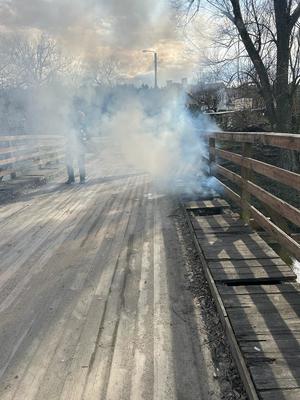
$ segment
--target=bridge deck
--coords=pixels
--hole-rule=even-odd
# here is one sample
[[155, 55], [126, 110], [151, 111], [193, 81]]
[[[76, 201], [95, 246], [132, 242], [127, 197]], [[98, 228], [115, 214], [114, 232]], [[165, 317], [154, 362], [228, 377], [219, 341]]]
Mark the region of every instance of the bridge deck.
[[220, 399], [220, 394], [208, 356], [203, 354], [199, 324], [190, 292], [185, 289], [184, 256], [178, 244], [178, 235], [171, 217], [173, 206], [167, 198], [155, 194], [147, 177], [117, 163], [120, 157], [117, 153], [111, 163], [108, 158], [94, 164], [87, 185], [68, 186], [54, 183], [29, 193], [13, 203], [1, 206], [0, 235], [0, 400], [101, 399], [159, 399], [163, 400], [184, 399]]
[[275, 400], [295, 400], [300, 398], [300, 306], [299, 285], [288, 281], [295, 281], [296, 277], [294, 273], [262, 239], [229, 210], [227, 204], [221, 204], [221, 198], [208, 203], [200, 202], [186, 203], [187, 216], [208, 275], [212, 282], [211, 286], [220, 310], [236, 360], [248, 391], [250, 399]]

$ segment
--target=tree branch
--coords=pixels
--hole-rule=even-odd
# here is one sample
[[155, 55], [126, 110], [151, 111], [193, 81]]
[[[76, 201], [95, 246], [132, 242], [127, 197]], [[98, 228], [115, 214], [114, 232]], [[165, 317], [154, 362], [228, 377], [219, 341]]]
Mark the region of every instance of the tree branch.
[[289, 26], [290, 30], [292, 29], [298, 20], [300, 16], [300, 3], [299, 3], [294, 11], [291, 15], [289, 19]]

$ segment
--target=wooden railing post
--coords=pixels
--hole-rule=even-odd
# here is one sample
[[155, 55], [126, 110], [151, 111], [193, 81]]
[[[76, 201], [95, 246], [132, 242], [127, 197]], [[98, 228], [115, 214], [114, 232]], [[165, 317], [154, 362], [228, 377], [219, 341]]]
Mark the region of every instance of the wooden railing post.
[[41, 143], [42, 142], [38, 141], [38, 146], [37, 144], [38, 150], [37, 149], [38, 164], [38, 168], [40, 171], [43, 167], [42, 156], [42, 148]]
[[[223, 188], [224, 194], [227, 196], [242, 209], [241, 215], [248, 223], [251, 214], [251, 220], [278, 242], [276, 245], [276, 252], [288, 263], [290, 263], [289, 257], [293, 255], [296, 259], [300, 259], [300, 243], [296, 241], [293, 235], [294, 227], [300, 227], [300, 212], [297, 201], [293, 205], [271, 193], [264, 187], [266, 184], [262, 176], [291, 188], [291, 191], [300, 191], [300, 174], [283, 169], [271, 164], [252, 158], [251, 149], [251, 143], [287, 149], [292, 149], [300, 151], [300, 134], [262, 133], [254, 133], [218, 132], [215, 136], [216, 140], [237, 143], [244, 143], [242, 154], [237, 154], [233, 151], [215, 148], [216, 160], [216, 173], [241, 189], [241, 196], [223, 182], [219, 180]], [[234, 171], [218, 164], [218, 158], [224, 159], [237, 166], [241, 166], [241, 173], [240, 175]], [[252, 205], [252, 198], [256, 200]]]
[[210, 175], [213, 175], [214, 173], [214, 167], [216, 159], [215, 148], [216, 141], [215, 137], [210, 137], [209, 140], [209, 159]]
[[[14, 171], [10, 174], [10, 177], [12, 180], [17, 178], [17, 176], [15, 168], [15, 164], [12, 164], [12, 167]], [[13, 153], [10, 153], [10, 157], [13, 158], [17, 156]], [[11, 141], [9, 141], [9, 147], [12, 147], [13, 146]]]
[[[243, 164], [241, 168], [242, 186], [241, 198], [242, 214], [242, 219], [247, 223], [249, 223], [251, 215], [250, 209], [251, 195], [248, 190], [247, 187], [247, 181], [251, 179], [252, 171], [244, 165]], [[252, 144], [250, 143], [243, 143], [242, 153], [243, 157], [247, 157], [250, 158], [252, 153]]]

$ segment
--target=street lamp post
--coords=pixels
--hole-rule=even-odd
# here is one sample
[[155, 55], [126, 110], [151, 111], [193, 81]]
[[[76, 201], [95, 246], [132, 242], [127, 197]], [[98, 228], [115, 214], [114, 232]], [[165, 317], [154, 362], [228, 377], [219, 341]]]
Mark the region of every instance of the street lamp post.
[[145, 49], [144, 51], [143, 49], [143, 53], [152, 53], [154, 56], [154, 86], [156, 90], [158, 87], [157, 77], [158, 73], [158, 61], [157, 52], [152, 50]]

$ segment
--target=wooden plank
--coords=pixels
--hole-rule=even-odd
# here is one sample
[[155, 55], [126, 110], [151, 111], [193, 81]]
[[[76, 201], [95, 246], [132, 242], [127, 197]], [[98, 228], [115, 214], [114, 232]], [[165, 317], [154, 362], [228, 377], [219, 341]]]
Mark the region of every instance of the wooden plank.
[[261, 307], [270, 305], [274, 308], [278, 306], [279, 308], [285, 306], [296, 305], [300, 305], [300, 299], [299, 292], [295, 292], [291, 293], [276, 293], [268, 294], [264, 293], [258, 294], [245, 294], [241, 296], [234, 295], [230, 294], [222, 294], [222, 298], [225, 305], [230, 308], [241, 307], [253, 308], [261, 309]]
[[210, 267], [211, 272], [216, 278], [216, 280], [219, 280], [218, 277], [221, 276], [229, 277], [234, 276], [238, 276], [242, 278], [244, 275], [254, 279], [257, 279], [261, 277], [266, 277], [284, 274], [291, 276], [295, 279], [295, 275], [292, 271], [290, 267], [286, 265], [278, 265], [280, 266], [258, 267], [236, 267], [218, 268]]
[[288, 362], [290, 370], [300, 366], [300, 351], [299, 342], [297, 341], [295, 346], [294, 341], [285, 340], [287, 346], [281, 351], [274, 342], [274, 347], [270, 349], [270, 351], [265, 352], [261, 350], [256, 346], [250, 346], [249, 352], [247, 348], [243, 348], [243, 352], [245, 355], [246, 362], [250, 365], [263, 364], [263, 363], [277, 365], [281, 365]]
[[9, 169], [3, 169], [1, 170], [0, 168], [0, 175], [1, 177], [4, 176], [10, 175], [16, 172], [15, 170]]
[[227, 280], [231, 279], [231, 278], [235, 280], [235, 276], [242, 278], [244, 277], [247, 279], [248, 275], [251, 280], [259, 279], [264, 277], [271, 278], [279, 277], [283, 275], [290, 276], [295, 280], [295, 275], [289, 266], [282, 265], [275, 267], [266, 267], [268, 268], [262, 267], [250, 268], [245, 267], [241, 268], [233, 268], [235, 267], [221, 269], [219, 268], [210, 268], [211, 271], [216, 280], [221, 280], [217, 277], [224, 276]]
[[[251, 158], [246, 157], [224, 150], [216, 149], [216, 153], [217, 155], [238, 165], [246, 167], [258, 173], [276, 181], [292, 187], [295, 189], [300, 190], [300, 174], [283, 169]], [[229, 179], [229, 175], [227, 172], [227, 169], [218, 165], [216, 170], [221, 174], [225, 176], [224, 174], [227, 173], [227, 178]], [[231, 175], [232, 181], [236, 175]], [[235, 179], [235, 183], [239, 183], [238, 179]]]
[[223, 271], [211, 269], [213, 278], [216, 282], [231, 283], [254, 283], [259, 281], [260, 283], [272, 281], [295, 281], [295, 276], [289, 267], [283, 266], [278, 267], [271, 267], [267, 269], [263, 268], [258, 268], [252, 269], [248, 268], [242, 269], [227, 269]]
[[[250, 379], [242, 378], [249, 384], [249, 380], [254, 383], [256, 390], [266, 390], [272, 386], [280, 388], [291, 387], [296, 387], [297, 380], [293, 375], [284, 377], [282, 364], [287, 361], [284, 368], [288, 368], [288, 375], [293, 370], [292, 365], [297, 365], [300, 372], [299, 359], [299, 353], [295, 354], [295, 344], [299, 349], [300, 335], [300, 298], [295, 284], [275, 285], [258, 285], [229, 287], [218, 283], [217, 287], [223, 304], [228, 315], [225, 319], [225, 324], [230, 343], [234, 354], [237, 348], [233, 343], [240, 344], [240, 358], [235, 355], [241, 375], [247, 370], [246, 362], [261, 368], [259, 381], [250, 368], [251, 375]], [[212, 277], [216, 281], [223, 280], [229, 283], [261, 280], [267, 282], [271, 280], [295, 280], [295, 275], [290, 267], [286, 265], [258, 234], [239, 232], [245, 228], [249, 232], [250, 227], [237, 218], [225, 215], [219, 215], [202, 217], [196, 217], [189, 213], [197, 242], [201, 248]], [[266, 380], [262, 378], [263, 366], [268, 365], [273, 357], [276, 361], [276, 367], [272, 366], [278, 377], [278, 381]], [[269, 344], [272, 337], [276, 339], [267, 347], [263, 347], [258, 351], [253, 348], [263, 340]], [[295, 338], [294, 342], [290, 337], [292, 331]], [[282, 345], [282, 350], [277, 348]], [[243, 363], [238, 362], [242, 359]]]
[[[250, 206], [251, 215], [256, 222], [264, 229], [268, 232], [284, 247], [293, 255], [297, 258], [300, 258], [300, 244], [288, 235], [281, 229], [273, 223], [264, 215], [253, 206]], [[219, 181], [222, 186], [224, 190], [224, 194], [228, 196], [236, 203], [241, 207], [241, 197], [234, 192], [230, 189], [224, 184], [220, 181]]]
[[[227, 294], [232, 295], [238, 295], [259, 294], [264, 293], [262, 294], [283, 293], [295, 293], [300, 294], [299, 289], [299, 284], [295, 283], [287, 283], [289, 284], [282, 283], [284, 284], [272, 285], [256, 285], [236, 286], [218, 285], [218, 290], [222, 296]], [[252, 261], [246, 260], [248, 263]]]
[[[270, 335], [270, 332], [254, 332], [250, 329], [249, 331], [242, 334], [237, 335], [237, 340], [241, 347], [244, 344], [253, 344], [253, 346], [260, 345], [260, 343], [274, 340], [279, 342], [280, 344], [280, 340], [285, 340], [290, 341], [291, 336], [291, 332], [287, 330], [282, 332], [272, 332]], [[292, 331], [292, 336], [293, 340], [298, 341], [299, 341], [300, 334], [299, 330], [296, 330]], [[278, 353], [276, 357], [279, 356]]]
[[[247, 191], [269, 207], [270, 207], [277, 212], [282, 216], [286, 218], [294, 224], [300, 227], [300, 211], [295, 207], [268, 192], [262, 188], [252, 182], [248, 180], [244, 185]], [[242, 183], [242, 177], [239, 175], [221, 166], [217, 166], [217, 172], [231, 181], [236, 184], [241, 185]], [[299, 184], [300, 182], [300, 175], [296, 175], [299, 177]], [[287, 181], [284, 182], [287, 184]], [[300, 183], [299, 186], [300, 189]]]
[[281, 336], [281, 335], [273, 337], [269, 335], [266, 338], [266, 340], [246, 341], [240, 340], [239, 344], [243, 352], [247, 353], [247, 357], [252, 353], [258, 356], [262, 355], [267, 356], [273, 355], [277, 359], [280, 361], [286, 356], [290, 358], [294, 355], [298, 359], [300, 356], [300, 352], [295, 352], [295, 346], [298, 346], [300, 349], [300, 334], [296, 335], [293, 335], [293, 341], [287, 336]]
[[[259, 400], [252, 380], [239, 347], [236, 339], [230, 322], [228, 319], [225, 308], [220, 295], [217, 289], [216, 284], [213, 279], [199, 242], [195, 235], [193, 235], [195, 244], [200, 256], [204, 271], [209, 283], [209, 285], [216, 303], [217, 309], [226, 332], [234, 358], [237, 364], [238, 368], [240, 374], [246, 389], [248, 395], [250, 400]], [[215, 223], [218, 221], [217, 226], [220, 226], [220, 221], [223, 223], [228, 224], [228, 218], [226, 215], [224, 221], [224, 216], [216, 216], [212, 217], [207, 217]], [[187, 212], [185, 208], [183, 207], [191, 232], [191, 233], [195, 233], [194, 229], [192, 222], [192, 214]], [[237, 220], [230, 216], [230, 222], [233, 223]], [[202, 221], [207, 224], [207, 219]]]
[[275, 166], [253, 159], [249, 158], [245, 158], [242, 163], [246, 165], [254, 171], [271, 179], [286, 185], [290, 186], [295, 189], [300, 190], [300, 175], [294, 172], [288, 171], [279, 167]]
[[[123, 283], [129, 268], [129, 264], [126, 269], [126, 260], [128, 263], [128, 254], [124, 245], [128, 240], [135, 225], [139, 210], [139, 206], [132, 205], [132, 211], [125, 224], [122, 235], [119, 239], [118, 246], [110, 250], [118, 256], [112, 263], [110, 259], [106, 268], [105, 279], [101, 279], [95, 293], [104, 297], [106, 297], [107, 301], [99, 303], [95, 297], [92, 302], [88, 314], [87, 322], [81, 335], [77, 345], [77, 356], [73, 361], [69, 369], [69, 373], [65, 382], [63, 390], [60, 399], [82, 399], [86, 380], [90, 372], [87, 368], [82, 372], [80, 365], [94, 365], [93, 354], [98, 338], [99, 333], [106, 329], [108, 324], [111, 338], [111, 346], [107, 346], [108, 352], [114, 352], [115, 355], [119, 356], [123, 354], [114, 342], [114, 337], [113, 333], [116, 328], [120, 330], [120, 314], [122, 311], [119, 300], [119, 296], [126, 296], [125, 287], [123, 287]], [[93, 399], [95, 394], [89, 393], [86, 398]], [[110, 368], [115, 369], [114, 367], [103, 363], [107, 370]], [[105, 325], [105, 318], [110, 318], [110, 323]], [[139, 223], [143, 224], [143, 217]], [[111, 312], [107, 314], [107, 307]], [[109, 288], [115, 286], [113, 291]], [[40, 398], [48, 398], [45, 395]], [[142, 194], [137, 193], [139, 198]], [[133, 320], [135, 317], [132, 310]], [[124, 371], [119, 370], [120, 374]], [[113, 241], [114, 247], [116, 241]], [[128, 277], [127, 282], [130, 281]], [[125, 379], [120, 380], [125, 381]]]
[[225, 321], [225, 332], [228, 339], [233, 356], [236, 363], [242, 380], [245, 386], [246, 391], [249, 398], [249, 400], [258, 400], [258, 395], [252, 378], [247, 367], [245, 360], [241, 352], [229, 319], [226, 316]]
[[219, 174], [228, 179], [232, 182], [240, 186], [242, 182], [242, 177], [239, 175], [222, 166], [217, 164], [216, 167], [216, 173]]
[[293, 336], [290, 332], [294, 332], [300, 333], [300, 321], [298, 313], [299, 307], [295, 307], [294, 309], [289, 308], [280, 310], [274, 307], [272, 311], [269, 309], [263, 310], [263, 308], [261, 313], [257, 307], [256, 311], [254, 308], [248, 309], [247, 307], [243, 308], [226, 308], [229, 317], [234, 329], [235, 333], [238, 337], [243, 336], [247, 336], [249, 334], [263, 334], [272, 336], [274, 334], [281, 334], [283, 333], [291, 335], [291, 341]]
[[[265, 243], [261, 243], [263, 244], [252, 242], [254, 241], [238, 240], [232, 241], [230, 237], [232, 235], [228, 235], [228, 240], [218, 240], [209, 242], [207, 241], [202, 243], [203, 248], [209, 250], [209, 249], [222, 250], [222, 249], [233, 252], [246, 250], [257, 251], [257, 255], [254, 259], [260, 258], [258, 253], [263, 251], [265, 255], [268, 254], [268, 258], [276, 258], [276, 254], [273, 249]], [[261, 258], [266, 258], [265, 256]]]
[[229, 215], [225, 215], [203, 216], [197, 216], [191, 215], [191, 220], [193, 225], [195, 229], [210, 228], [222, 228], [227, 227], [225, 228], [234, 227], [243, 227], [247, 225], [236, 215], [233, 216]]
[[[249, 400], [258, 400], [258, 396], [249, 372], [247, 369], [245, 362], [232, 329], [231, 323], [229, 322], [225, 308], [220, 295], [217, 289], [216, 283], [214, 281], [208, 267], [207, 261], [201, 248], [200, 244], [195, 235], [193, 235], [195, 245], [199, 253], [200, 257], [204, 270], [205, 275], [208, 281], [210, 289], [215, 300], [217, 309], [226, 332], [234, 358], [237, 364], [238, 369], [247, 392]], [[194, 233], [192, 222], [191, 213], [188, 213], [186, 209], [183, 206], [183, 210], [186, 216], [188, 224], [192, 234]]]
[[201, 239], [206, 235], [209, 234], [216, 234], [214, 235], [223, 234], [229, 235], [232, 234], [237, 234], [249, 233], [253, 232], [249, 226], [243, 225], [245, 226], [231, 226], [225, 227], [227, 226], [221, 227], [201, 227], [201, 229], [200, 230], [198, 226], [195, 230], [195, 233], [198, 238]]
[[[250, 298], [248, 298], [243, 302], [244, 295], [239, 303], [239, 298], [235, 296], [236, 305], [232, 307], [232, 302], [226, 308], [230, 317], [234, 318], [240, 316], [244, 316], [241, 321], [236, 320], [237, 325], [236, 326], [237, 330], [244, 325], [249, 325], [249, 323], [258, 320], [264, 320], [264, 324], [271, 329], [273, 325], [276, 326], [276, 324], [287, 327], [288, 323], [299, 322], [298, 318], [300, 310], [297, 301], [297, 296], [293, 295], [286, 298], [289, 300], [295, 296], [293, 301], [290, 303], [282, 298], [274, 301], [274, 305], [269, 298], [263, 296], [259, 300], [255, 295], [252, 302]], [[274, 322], [271, 317], [274, 313], [278, 316]], [[253, 326], [259, 329], [262, 328], [259, 326]], [[227, 297], [226, 301], [230, 301]]]
[[268, 192], [252, 182], [248, 181], [246, 184], [246, 188], [249, 192], [263, 203], [270, 207], [282, 216], [284, 217], [294, 224], [300, 227], [300, 210]]
[[[209, 262], [209, 264], [210, 268], [217, 269], [224, 269], [234, 267], [238, 269], [241, 268], [251, 268], [264, 267], [266, 268], [280, 266], [286, 266], [285, 262], [280, 258], [279, 257], [277, 258], [260, 259], [246, 260], [237, 260], [233, 261], [229, 260]], [[233, 289], [232, 287], [226, 289], [231, 291], [229, 292], [231, 293]], [[250, 292], [251, 291], [251, 287], [249, 287]]]
[[36, 158], [40, 159], [42, 161], [51, 161], [64, 158], [64, 155], [62, 151], [55, 151], [47, 153], [41, 154], [40, 154], [38, 149], [35, 149], [37, 150], [30, 152], [32, 153], [21, 155], [23, 154], [17, 154], [13, 157], [8, 158], [6, 159], [0, 160], [0, 166], [4, 166], [18, 163], [24, 161], [32, 161]]
[[[33, 151], [35, 152], [39, 150], [39, 144], [35, 143], [30, 143], [30, 146], [27, 146], [29, 145], [25, 143], [24, 145], [18, 145], [14, 147], [15, 150], [11, 152], [22, 154], [24, 154], [22, 155], [29, 153], [30, 155]], [[6, 148], [9, 149], [13, 149], [13, 147], [9, 147], [11, 148]], [[5, 148], [4, 148], [2, 149], [7, 149]]]
[[28, 135], [8, 135], [4, 136], [0, 135], [0, 142], [16, 142], [22, 140], [30, 139], [30, 136]]
[[246, 142], [263, 145], [267, 145], [277, 147], [293, 150], [300, 151], [300, 135], [298, 134], [262, 132], [263, 133], [255, 132], [248, 133], [246, 132], [217, 132], [213, 134], [219, 140], [244, 143]]
[[202, 244], [203, 251], [208, 261], [215, 260], [228, 260], [232, 259], [235, 260], [254, 259], [259, 258], [263, 259], [273, 258], [276, 256], [275, 252], [271, 249], [263, 249], [256, 246], [255, 247], [241, 246], [237, 248], [230, 245], [221, 245], [223, 246], [215, 245], [208, 245]]
[[298, 243], [284, 232], [284, 231], [279, 228], [273, 223], [266, 218], [262, 213], [255, 208], [256, 207], [251, 206], [251, 212], [252, 216], [257, 223], [267, 231], [281, 244], [297, 258], [300, 259], [300, 244]]
[[241, 196], [239, 195], [231, 189], [221, 181], [219, 179], [219, 184], [221, 185], [224, 195], [227, 196], [234, 202], [241, 207]]
[[259, 364], [249, 367], [256, 386], [258, 390], [283, 389], [300, 389], [300, 367], [294, 366], [287, 363], [280, 365], [263, 363]]
[[203, 239], [207, 242], [211, 244], [213, 244], [216, 242], [239, 244], [241, 243], [250, 244], [248, 245], [258, 244], [264, 247], [269, 248], [269, 247], [265, 241], [256, 233], [252, 232], [253, 233], [236, 233], [228, 234], [224, 233], [216, 234], [215, 233], [209, 234], [203, 234]]
[[51, 158], [52, 155], [52, 158], [64, 156], [65, 152], [63, 150], [59, 149], [52, 149], [54, 150], [44, 151], [45, 152], [38, 151], [37, 156], [38, 157], [42, 160], [44, 159]]
[[3, 154], [8, 154], [12, 153], [16, 151], [18, 151], [18, 147], [0, 147], [0, 152], [1, 156]]
[[11, 135], [1, 136], [0, 134], [0, 142], [10, 142], [24, 140], [65, 140], [65, 137], [61, 135], [44, 135], [38, 134], [36, 135]]
[[219, 259], [244, 259], [251, 258], [249, 259], [266, 258], [278, 258], [277, 254], [256, 234], [247, 235], [247, 234], [239, 235], [234, 234], [230, 235], [222, 235], [218, 236], [214, 235], [206, 235], [206, 239], [202, 241], [201, 245], [203, 249], [204, 253], [208, 260]]
[[216, 155], [218, 155], [220, 157], [238, 165], [242, 166], [243, 161], [244, 157], [241, 155], [225, 150], [220, 149], [216, 149]]
[[187, 210], [200, 209], [220, 208], [228, 208], [230, 207], [226, 200], [219, 198], [221, 199], [216, 198], [218, 199], [208, 200], [190, 201], [185, 203], [184, 205]]
[[23, 155], [16, 155], [13, 157], [8, 158], [6, 159], [0, 160], [0, 166], [4, 166], [12, 164], [21, 162], [22, 161], [29, 161], [31, 160], [38, 155], [38, 150], [34, 150], [36, 151], [29, 153], [31, 154]]
[[15, 157], [11, 157], [9, 158], [0, 160], [0, 166], [4, 166], [12, 164], [16, 162], [17, 160], [17, 158]]
[[262, 391], [260, 394], [261, 399], [264, 400], [299, 400], [300, 398], [300, 389], [290, 389], [284, 390], [280, 389], [278, 390], [274, 390]]

